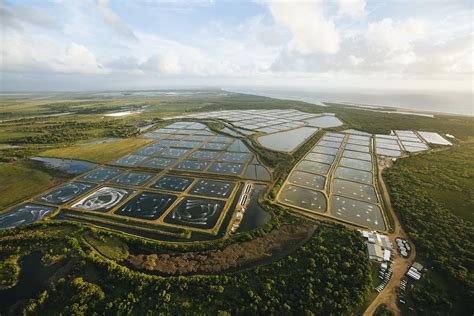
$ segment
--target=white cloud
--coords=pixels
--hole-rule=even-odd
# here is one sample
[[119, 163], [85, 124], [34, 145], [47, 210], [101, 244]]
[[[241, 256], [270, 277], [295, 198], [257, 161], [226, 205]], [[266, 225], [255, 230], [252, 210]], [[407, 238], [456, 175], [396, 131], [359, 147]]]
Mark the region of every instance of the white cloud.
[[103, 19], [105, 23], [106, 23], [115, 30], [117, 31], [117, 33], [125, 37], [133, 39], [135, 38], [135, 34], [129, 27], [109, 6], [109, 0], [98, 0], [96, 8], [97, 8], [100, 15]]
[[351, 65], [356, 66], [358, 66], [364, 62], [364, 59], [362, 58], [357, 57], [353, 55], [349, 55], [349, 60], [351, 64]]
[[349, 16], [349, 17], [358, 19], [366, 17], [367, 14], [366, 9], [366, 1], [364, 0], [337, 0], [337, 2], [339, 6], [339, 14], [342, 16]]
[[339, 45], [340, 39], [334, 23], [325, 16], [321, 0], [307, 1], [289, 1], [267, 0], [262, 0], [262, 3], [266, 4], [276, 22], [290, 32], [292, 37], [288, 45], [288, 51], [303, 54], [326, 53], [330, 54], [335, 53], [339, 50]]
[[9, 72], [20, 72], [33, 73], [37, 72], [54, 73], [102, 74], [107, 72], [96, 59], [95, 55], [88, 49], [84, 46], [73, 42], [67, 45], [65, 45], [47, 37], [35, 35], [28, 32], [20, 32], [12, 30], [3, 32], [3, 39], [7, 45], [0, 46], [1, 66], [1, 70]]
[[182, 70], [180, 64], [179, 57], [175, 53], [171, 52], [166, 53], [161, 55], [155, 55], [149, 58], [141, 67], [144, 70], [166, 75], [176, 75], [180, 74]]
[[384, 18], [383, 20], [369, 24], [365, 37], [367, 44], [379, 53], [392, 54], [407, 52], [412, 51], [414, 43], [425, 38], [426, 34], [426, 25], [422, 20], [410, 19], [403, 21], [394, 22], [391, 18]]

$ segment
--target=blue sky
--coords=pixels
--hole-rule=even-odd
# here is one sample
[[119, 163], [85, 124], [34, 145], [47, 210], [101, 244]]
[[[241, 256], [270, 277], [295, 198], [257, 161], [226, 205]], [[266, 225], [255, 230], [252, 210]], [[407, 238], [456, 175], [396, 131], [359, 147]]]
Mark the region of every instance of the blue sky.
[[161, 88], [199, 86], [228, 87], [283, 87], [287, 88], [364, 90], [371, 89], [452, 90], [473, 91], [473, 6], [471, 1], [457, 0], [399, 0], [395, 1], [337, 0], [259, 0], [253, 1], [219, 0], [100, 0], [0, 1], [1, 35], [0, 89], [5, 90], [76, 90]]

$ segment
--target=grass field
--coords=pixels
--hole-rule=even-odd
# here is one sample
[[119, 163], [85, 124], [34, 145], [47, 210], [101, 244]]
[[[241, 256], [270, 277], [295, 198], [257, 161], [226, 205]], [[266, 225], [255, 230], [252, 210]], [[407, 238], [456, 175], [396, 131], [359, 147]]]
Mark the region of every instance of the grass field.
[[2, 189], [0, 192], [0, 209], [3, 209], [23, 200], [40, 193], [62, 181], [62, 179], [54, 177], [53, 175], [35, 168], [29, 162], [14, 162], [0, 165], [0, 181]]
[[154, 140], [148, 139], [131, 138], [109, 143], [79, 146], [72, 146], [49, 150], [40, 153], [41, 156], [50, 157], [68, 158], [89, 161], [97, 163], [107, 163], [119, 158], [153, 141]]

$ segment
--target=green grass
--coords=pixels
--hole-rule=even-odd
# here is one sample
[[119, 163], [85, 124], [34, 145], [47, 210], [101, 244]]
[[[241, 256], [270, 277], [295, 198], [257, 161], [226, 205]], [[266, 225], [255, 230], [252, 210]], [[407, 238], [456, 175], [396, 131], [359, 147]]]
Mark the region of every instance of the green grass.
[[0, 165], [0, 181], [2, 189], [0, 191], [0, 210], [40, 193], [60, 182], [60, 179], [53, 176], [44, 171], [34, 168], [29, 162], [14, 162]]
[[110, 259], [117, 260], [125, 259], [128, 255], [128, 249], [127, 245], [118, 238], [111, 236], [105, 236], [103, 235], [99, 236], [87, 235], [83, 236], [85, 242], [87, 243], [102, 255]]
[[107, 163], [119, 158], [139, 148], [144, 146], [153, 141], [153, 140], [148, 139], [131, 138], [110, 143], [79, 146], [72, 146], [49, 150], [40, 153], [41, 156], [75, 159], [89, 161], [97, 163]]

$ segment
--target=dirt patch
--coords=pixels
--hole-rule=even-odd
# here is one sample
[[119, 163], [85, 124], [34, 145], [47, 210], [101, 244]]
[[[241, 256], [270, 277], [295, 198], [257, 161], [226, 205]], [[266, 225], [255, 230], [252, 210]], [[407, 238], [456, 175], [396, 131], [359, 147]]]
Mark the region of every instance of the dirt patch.
[[206, 274], [213, 274], [247, 266], [253, 263], [262, 261], [293, 249], [305, 241], [311, 236], [315, 229], [314, 225], [306, 224], [293, 224], [291, 225], [285, 225], [263, 236], [247, 242], [238, 243], [230, 245], [222, 249], [197, 252], [162, 254], [147, 254], [129, 255], [128, 262], [134, 267], [138, 269], [168, 275], [201, 273]]

